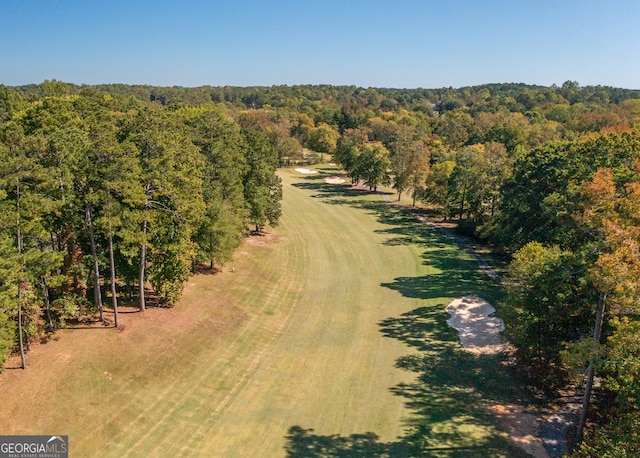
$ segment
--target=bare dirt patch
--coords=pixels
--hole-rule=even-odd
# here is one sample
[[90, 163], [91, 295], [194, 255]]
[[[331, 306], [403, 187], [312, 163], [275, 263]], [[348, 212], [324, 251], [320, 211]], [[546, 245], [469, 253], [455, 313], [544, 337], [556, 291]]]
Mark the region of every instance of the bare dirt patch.
[[[5, 370], [0, 376], [0, 423], [3, 434], [40, 434], [51, 429], [52, 425], [69, 424], [69, 433], [78, 435], [91, 427], [91, 434], [97, 435], [94, 439], [85, 441], [77, 447], [91, 447], [107, 424], [126, 424], [125, 411], [133, 406], [124, 400], [133, 393], [142, 396], [131, 387], [149, 385], [162, 381], [168, 386], [189, 376], [194, 360], [204, 348], [218, 348], [221, 354], [225, 348], [227, 340], [234, 337], [249, 319], [243, 303], [238, 302], [233, 295], [225, 292], [227, 287], [238, 283], [238, 278], [252, 277], [261, 264], [253, 259], [274, 240], [274, 235], [248, 237], [234, 257], [235, 274], [230, 274], [227, 269], [215, 271], [215, 277], [206, 269], [190, 277], [181, 300], [174, 308], [149, 307], [143, 314], [133, 302], [119, 305], [120, 329], [113, 329], [113, 311], [107, 307], [104, 318], [112, 325], [106, 326], [92, 319], [77, 322], [55, 332], [45, 344], [33, 343], [27, 355], [27, 370], [20, 370], [20, 356], [13, 356], [5, 363]], [[258, 241], [266, 247], [252, 247]]]
[[245, 238], [244, 244], [252, 246], [264, 246], [273, 244], [278, 242], [278, 237], [272, 233], [266, 232], [261, 232], [258, 234], [254, 234], [246, 239]]
[[511, 404], [496, 404], [489, 407], [490, 411], [495, 415], [498, 421], [498, 427], [503, 437], [510, 442], [527, 453], [536, 458], [548, 458], [549, 456], [540, 438], [540, 423], [536, 416], [530, 413], [522, 406]]

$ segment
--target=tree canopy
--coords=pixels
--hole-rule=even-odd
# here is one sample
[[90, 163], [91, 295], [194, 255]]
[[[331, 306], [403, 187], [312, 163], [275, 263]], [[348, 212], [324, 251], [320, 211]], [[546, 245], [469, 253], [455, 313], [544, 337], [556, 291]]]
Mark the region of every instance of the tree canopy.
[[154, 301], [170, 305], [178, 299], [192, 267], [205, 262], [212, 268], [228, 260], [248, 230], [262, 231], [266, 225], [276, 226], [281, 214], [282, 187], [275, 168], [286, 163], [332, 156], [348, 173], [354, 184], [364, 184], [374, 191], [381, 185], [393, 185], [400, 199], [405, 192], [433, 214], [458, 222], [458, 229], [491, 245], [510, 261], [501, 311], [506, 319], [506, 332], [518, 364], [547, 392], [570, 383], [590, 385], [596, 373], [613, 404], [602, 407], [600, 425], [590, 425], [576, 456], [636, 453], [638, 416], [640, 349], [638, 340], [640, 253], [640, 91], [600, 86], [582, 86], [573, 81], [548, 87], [519, 84], [495, 84], [458, 88], [422, 89], [364, 88], [353, 86], [309, 85], [257, 87], [162, 87], [120, 84], [85, 86], [50, 80], [41, 84], [0, 88], [0, 320], [0, 361], [12, 351], [25, 351], [31, 341], [75, 318], [100, 312], [109, 297], [115, 312], [118, 299], [135, 290], [142, 311], [150, 294]]
[[71, 321], [96, 313], [105, 324], [104, 304], [110, 296], [116, 326], [118, 300], [129, 296], [136, 285], [139, 310], [144, 311], [151, 296], [154, 303], [171, 306], [179, 299], [188, 276], [198, 263], [220, 264], [228, 262], [252, 223], [260, 228], [279, 223], [281, 190], [275, 171], [280, 157], [272, 124], [244, 122], [242, 114], [213, 104], [164, 106], [153, 101], [123, 100], [93, 88], [76, 92], [57, 82], [45, 82], [32, 97], [23, 98], [18, 91], [3, 88], [4, 112], [0, 125], [0, 244], [2, 254], [0, 290], [0, 362], [18, 346], [23, 356], [31, 341]]

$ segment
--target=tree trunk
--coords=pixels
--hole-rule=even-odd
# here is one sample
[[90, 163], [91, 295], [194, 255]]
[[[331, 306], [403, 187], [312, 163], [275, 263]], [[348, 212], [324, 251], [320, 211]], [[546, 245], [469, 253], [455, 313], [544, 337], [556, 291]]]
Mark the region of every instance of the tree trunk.
[[98, 261], [94, 227], [92, 222], [91, 213], [91, 206], [85, 199], [85, 212], [86, 222], [88, 230], [92, 255], [94, 263], [94, 303], [98, 308], [100, 316], [100, 321], [104, 323], [104, 315], [101, 292], [100, 285], [100, 280], [99, 265]]
[[109, 254], [110, 260], [111, 282], [112, 304], [114, 312], [114, 325], [117, 329], [119, 327], [118, 314], [118, 306], [116, 286], [115, 262], [114, 260], [113, 237], [112, 231], [110, 227], [109, 232]]
[[496, 201], [496, 197], [494, 194], [491, 199], [491, 210], [490, 215], [493, 220], [493, 218], [495, 213]]
[[49, 331], [52, 332], [56, 330], [53, 324], [51, 314], [48, 288], [46, 282], [46, 278], [43, 276], [41, 276], [41, 286], [45, 303], [48, 322], [49, 322]]
[[19, 343], [19, 347], [21, 358], [21, 368], [26, 370], [26, 362], [24, 346], [24, 341], [22, 325], [22, 306], [20, 302], [21, 300], [21, 293], [22, 287], [19, 287], [18, 300], [19, 298], [18, 311], [18, 321]]
[[[587, 379], [585, 385], [585, 389], [581, 411], [576, 433], [576, 443], [578, 444], [582, 441], [586, 419], [590, 405], [591, 399], [591, 394], [594, 382], [595, 372], [594, 358], [592, 356], [587, 371]], [[594, 340], [596, 344], [600, 342], [605, 309], [605, 304], [607, 293], [603, 292], [600, 295], [595, 325], [594, 328]]]
[[143, 223], [143, 241], [141, 245], [140, 259], [139, 280], [139, 311], [144, 312], [146, 308], [145, 299], [145, 293], [144, 289], [145, 285], [145, 278], [146, 256], [146, 251], [147, 247], [146, 243], [146, 239], [148, 224], [146, 218]]
[[464, 214], [468, 188], [466, 182], [465, 184], [462, 191], [461, 204], [459, 219], [462, 219]]
[[210, 262], [210, 270], [214, 270], [214, 254], [215, 244], [213, 240], [213, 237], [211, 237], [210, 242], [210, 251], [211, 255]]
[[23, 250], [23, 242], [21, 229], [20, 206], [20, 182], [18, 178], [16, 182], [16, 203], [17, 217], [16, 226], [17, 246], [20, 259], [20, 267], [21, 277], [18, 282], [18, 291], [17, 295], [18, 303], [18, 323], [19, 343], [19, 347], [21, 358], [21, 368], [26, 370], [26, 362], [24, 346], [24, 339], [22, 325], [22, 294], [24, 270], [24, 261], [22, 256]]

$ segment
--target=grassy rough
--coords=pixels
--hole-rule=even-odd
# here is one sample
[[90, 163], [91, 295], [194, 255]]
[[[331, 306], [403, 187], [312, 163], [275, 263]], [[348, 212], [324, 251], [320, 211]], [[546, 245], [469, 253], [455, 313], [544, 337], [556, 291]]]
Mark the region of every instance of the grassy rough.
[[363, 456], [519, 456], [496, 431], [495, 420], [486, 409], [487, 402], [514, 401], [517, 395], [493, 358], [473, 356], [461, 350], [456, 333], [446, 325], [445, 307], [453, 298], [474, 293], [495, 303], [501, 293], [478, 270], [475, 261], [445, 238], [384, 203], [379, 195], [353, 190], [349, 186], [324, 184], [324, 177], [337, 172], [330, 169], [312, 177], [283, 170], [284, 195], [282, 224], [268, 237], [251, 239], [240, 248], [230, 268], [215, 276], [201, 275], [191, 278], [181, 302], [174, 309], [122, 314], [125, 330], [68, 329], [30, 355], [32, 370], [7, 372], [0, 380], [0, 422], [4, 434], [69, 434], [73, 456]]

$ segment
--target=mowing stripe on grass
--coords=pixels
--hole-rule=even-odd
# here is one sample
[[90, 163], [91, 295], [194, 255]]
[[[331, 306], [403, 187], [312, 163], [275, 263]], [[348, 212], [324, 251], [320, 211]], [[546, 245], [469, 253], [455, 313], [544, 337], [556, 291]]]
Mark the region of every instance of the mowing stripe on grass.
[[[123, 314], [124, 330], [69, 330], [31, 355], [33, 370], [3, 375], [0, 419], [7, 434], [36, 434], [45, 431], [69, 435], [74, 456], [304, 456], [321, 447], [332, 453], [360, 450], [364, 455], [389, 454], [398, 456], [411, 450], [438, 449], [447, 457], [453, 449], [469, 456], [470, 450], [487, 449], [487, 456], [502, 456], [507, 447], [498, 441], [492, 421], [483, 412], [482, 400], [494, 395], [482, 385], [495, 380], [493, 364], [458, 352], [457, 334], [447, 327], [444, 307], [458, 295], [479, 294], [493, 302], [498, 294], [470, 257], [441, 235], [385, 204], [379, 196], [325, 183], [323, 174], [304, 177], [285, 170], [280, 173], [284, 183], [283, 218], [264, 244], [258, 236], [242, 244], [234, 259], [235, 272], [193, 276], [181, 302], [173, 310], [150, 310], [145, 314]], [[46, 364], [56, 355], [69, 355], [65, 361]]]

